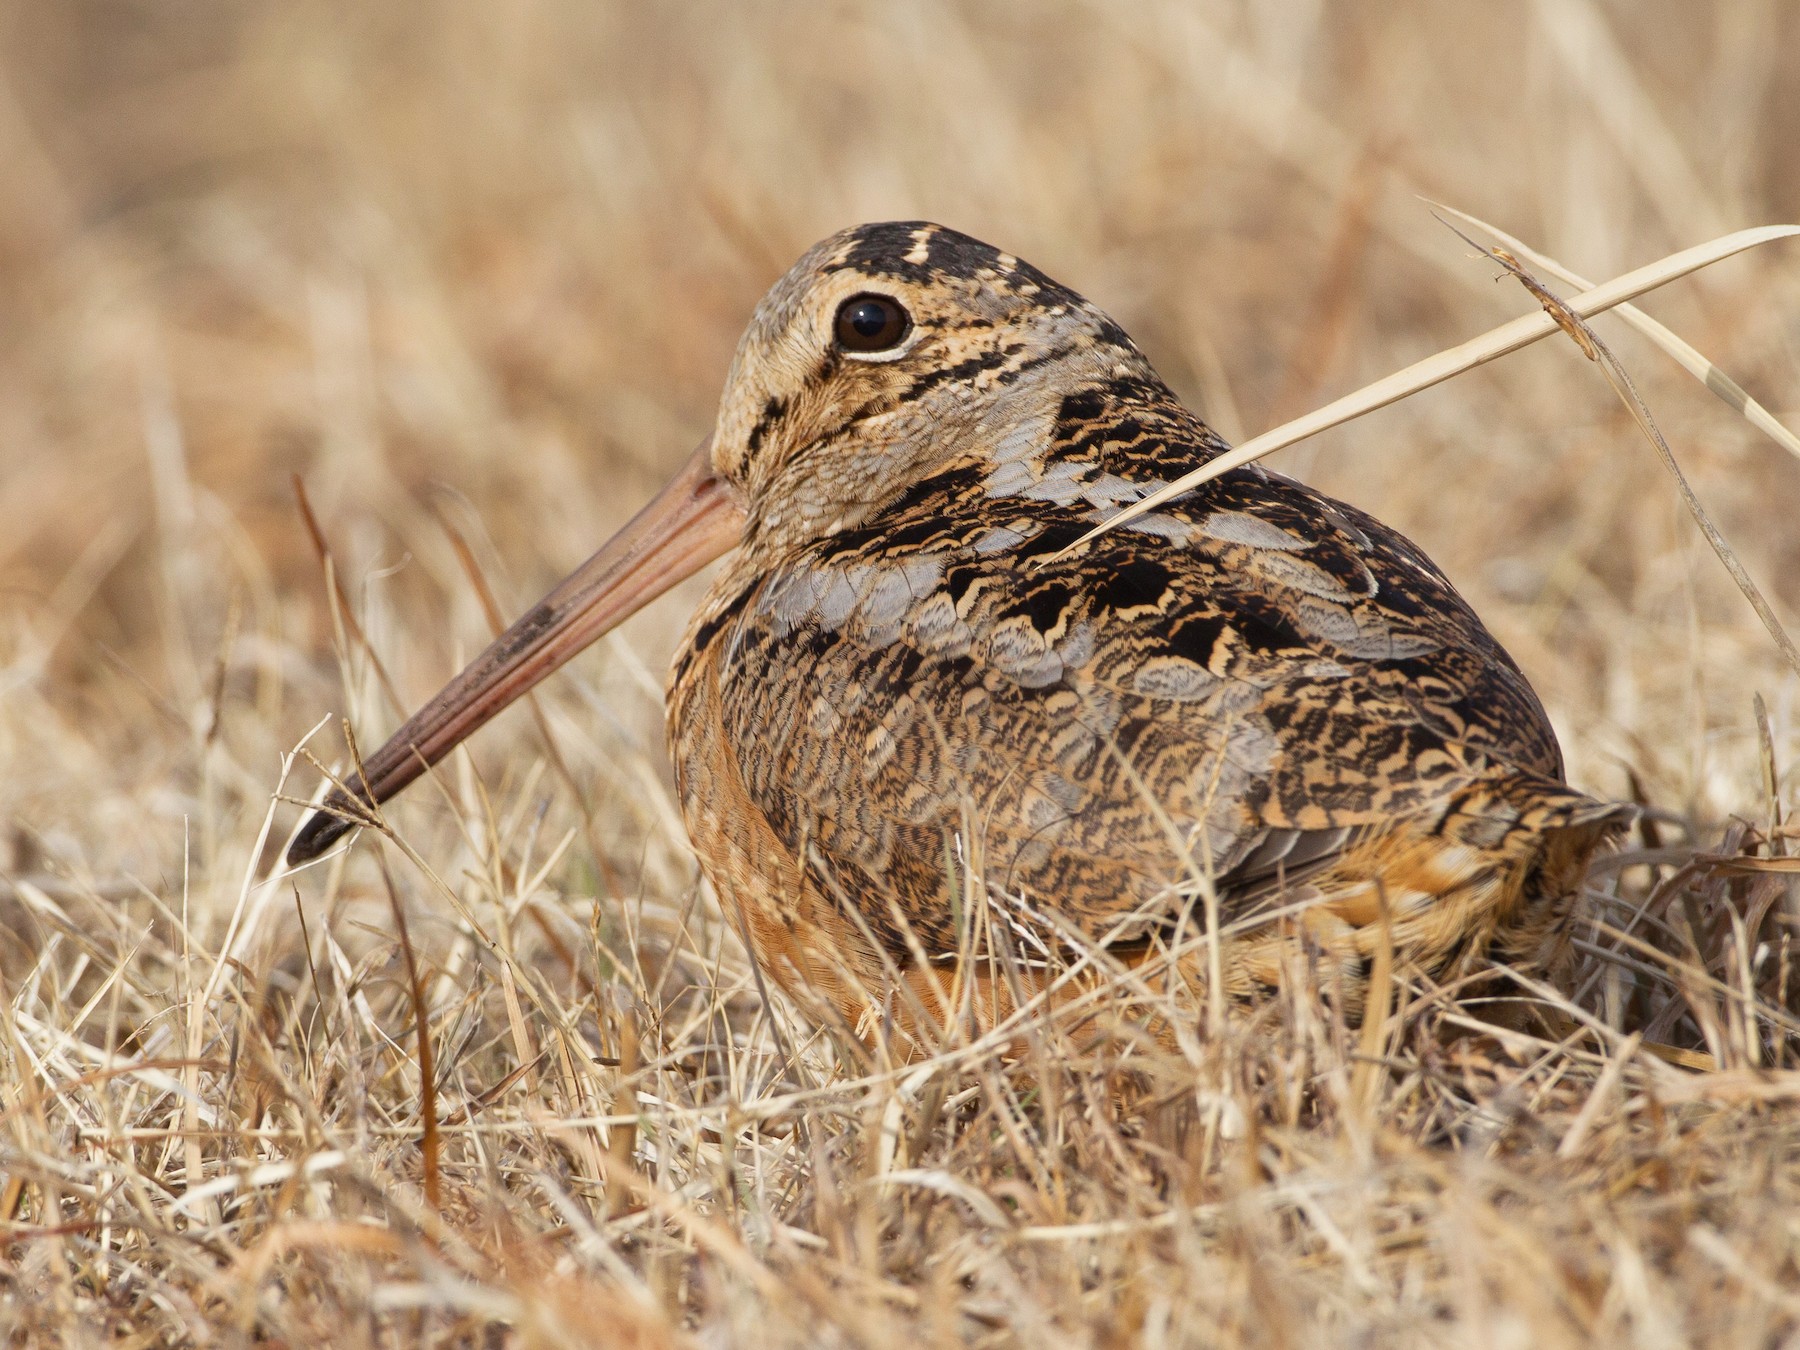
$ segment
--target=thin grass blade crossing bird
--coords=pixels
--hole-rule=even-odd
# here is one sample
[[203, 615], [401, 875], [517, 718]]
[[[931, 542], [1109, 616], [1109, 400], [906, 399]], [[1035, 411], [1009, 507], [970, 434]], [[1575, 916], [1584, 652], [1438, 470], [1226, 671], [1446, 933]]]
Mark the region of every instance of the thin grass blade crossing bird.
[[[684, 576], [729, 553], [679, 647], [668, 684], [668, 737], [688, 832], [709, 881], [739, 914], [763, 968], [805, 1008], [858, 1025], [895, 1000], [945, 1016], [945, 971], [970, 953], [962, 899], [979, 891], [1010, 949], [1029, 957], [1077, 934], [1130, 962], [1197, 923], [1197, 893], [1213, 888], [1229, 993], [1273, 984], [1296, 951], [1325, 964], [1352, 1010], [1379, 940], [1415, 969], [1454, 975], [1494, 958], [1541, 970], [1565, 952], [1571, 904], [1590, 854], [1629, 814], [1569, 788], [1547, 716], [1523, 675], [1433, 563], [1408, 540], [1361, 511], [1252, 464], [1065, 553], [1094, 525], [1228, 448], [1164, 383], [1124, 331], [1096, 307], [1023, 261], [946, 227], [910, 221], [849, 228], [814, 246], [762, 300], [738, 348], [712, 434], [662, 494], [397, 732], [300, 831], [289, 861], [312, 859], [526, 689]], [[984, 1023], [1017, 1002], [1017, 978], [980, 987]]]

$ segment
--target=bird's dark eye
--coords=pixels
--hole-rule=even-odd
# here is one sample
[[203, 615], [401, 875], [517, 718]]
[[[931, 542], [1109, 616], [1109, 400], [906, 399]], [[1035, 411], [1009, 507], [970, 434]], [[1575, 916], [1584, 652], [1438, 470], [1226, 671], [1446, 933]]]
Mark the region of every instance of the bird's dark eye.
[[864, 353], [884, 351], [897, 346], [908, 334], [912, 325], [907, 311], [895, 301], [885, 296], [865, 294], [851, 297], [839, 307], [835, 322], [835, 340], [846, 351]]

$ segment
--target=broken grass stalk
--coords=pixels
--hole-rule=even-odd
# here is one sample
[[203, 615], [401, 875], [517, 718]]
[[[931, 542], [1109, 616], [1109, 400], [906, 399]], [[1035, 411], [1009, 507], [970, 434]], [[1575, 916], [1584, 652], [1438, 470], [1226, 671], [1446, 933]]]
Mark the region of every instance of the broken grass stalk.
[[[1800, 436], [1795, 435], [1727, 373], [1672, 330], [1630, 303], [1618, 305], [1613, 312], [1669, 355], [1711, 391], [1782, 448], [1800, 458]], [[1587, 291], [1593, 289], [1593, 283], [1547, 255], [1485, 221], [1461, 210], [1422, 198], [1429, 205], [1482, 231], [1505, 247], [1511, 254], [1571, 285]]]
[[[1416, 393], [1558, 332], [1558, 320], [1542, 310], [1504, 324], [1453, 348], [1438, 353], [1248, 441], [1171, 482], [1098, 525], [1052, 558], [1059, 557], [1227, 472]], [[1739, 231], [1668, 256], [1564, 301], [1567, 311], [1583, 318], [1601, 313], [1689, 273], [1759, 245], [1800, 234], [1800, 225], [1775, 225]]]

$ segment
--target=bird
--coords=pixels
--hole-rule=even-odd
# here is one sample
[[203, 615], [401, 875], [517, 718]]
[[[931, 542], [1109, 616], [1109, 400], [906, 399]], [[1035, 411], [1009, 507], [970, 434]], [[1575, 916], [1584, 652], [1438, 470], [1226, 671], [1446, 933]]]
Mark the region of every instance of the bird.
[[315, 858], [502, 708], [611, 627], [712, 562], [725, 558], [678, 645], [666, 687], [667, 743], [686, 829], [704, 875], [737, 920], [758, 965], [816, 1022], [904, 1025], [921, 1044], [960, 1017], [988, 1027], [1045, 998], [1071, 964], [1127, 971], [1176, 952], [1180, 986], [1251, 1001], [1299, 966], [1321, 973], [1348, 1016], [1359, 1017], [1376, 953], [1441, 981], [1505, 966], [1551, 972], [1567, 961], [1576, 899], [1590, 856], [1624, 826], [1630, 809], [1571, 788], [1548, 716], [1522, 671], [1423, 550], [1367, 513], [1256, 463], [1234, 469], [1091, 538], [1096, 526], [1228, 449], [1104, 311], [1020, 258], [947, 227], [913, 220], [852, 226], [816, 244], [765, 294], [736, 348], [712, 432], [664, 490], [586, 563], [532, 608], [326, 797], [293, 840], [290, 864]]

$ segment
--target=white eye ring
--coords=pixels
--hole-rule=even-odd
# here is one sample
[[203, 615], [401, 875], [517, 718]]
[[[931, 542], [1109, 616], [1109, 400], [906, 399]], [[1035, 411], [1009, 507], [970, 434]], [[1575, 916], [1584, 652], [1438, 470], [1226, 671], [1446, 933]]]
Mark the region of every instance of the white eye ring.
[[894, 360], [910, 351], [918, 340], [919, 330], [905, 307], [892, 297], [872, 292], [862, 292], [849, 297], [838, 305], [832, 324], [832, 334], [835, 348], [848, 359], [879, 362]]

